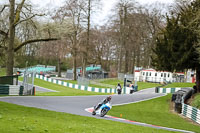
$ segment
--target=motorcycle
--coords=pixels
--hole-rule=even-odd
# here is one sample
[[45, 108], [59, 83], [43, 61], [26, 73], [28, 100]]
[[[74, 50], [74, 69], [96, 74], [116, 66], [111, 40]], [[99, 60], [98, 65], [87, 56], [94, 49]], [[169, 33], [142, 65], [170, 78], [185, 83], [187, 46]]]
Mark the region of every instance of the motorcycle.
[[[92, 112], [92, 115], [96, 115], [97, 114], [101, 116], [102, 117], [104, 117], [107, 113], [112, 107], [111, 103], [109, 102], [105, 104], [104, 104], [97, 110]], [[96, 108], [95, 106], [94, 109]]]

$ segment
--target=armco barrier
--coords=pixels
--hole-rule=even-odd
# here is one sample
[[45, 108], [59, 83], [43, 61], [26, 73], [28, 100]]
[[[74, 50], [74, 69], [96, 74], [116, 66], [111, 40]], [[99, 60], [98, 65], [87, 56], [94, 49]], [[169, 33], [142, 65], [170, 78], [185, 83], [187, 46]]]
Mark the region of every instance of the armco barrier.
[[200, 110], [198, 109], [183, 103], [182, 104], [182, 113], [180, 113], [184, 116], [189, 118], [195, 122], [198, 122], [196, 123], [200, 124]]
[[[70, 83], [54, 79], [45, 77], [42, 75], [40, 75], [36, 74], [36, 78], [37, 78], [53, 83], [64, 86], [72, 88], [81, 90], [94, 92], [105, 93], [115, 93], [115, 94], [117, 93], [117, 89], [107, 88], [98, 88], [86, 86], [75, 84]], [[128, 87], [124, 89], [123, 89], [122, 93], [125, 94], [130, 94], [130, 88]], [[137, 85], [136, 87], [138, 88]]]
[[171, 93], [178, 92], [176, 91], [181, 90], [181, 88], [156, 88], [156, 92], [157, 91], [156, 93]]
[[23, 93], [24, 87], [19, 85], [0, 85], [0, 95], [23, 95]]

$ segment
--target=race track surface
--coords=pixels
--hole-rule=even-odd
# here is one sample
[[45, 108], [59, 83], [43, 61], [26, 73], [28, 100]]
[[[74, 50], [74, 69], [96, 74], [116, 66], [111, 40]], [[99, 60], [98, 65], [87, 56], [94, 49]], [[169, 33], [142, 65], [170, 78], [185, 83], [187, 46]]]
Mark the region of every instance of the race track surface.
[[[106, 95], [101, 96], [97, 95], [99, 96], [15, 96], [1, 97], [0, 100], [1, 101], [7, 102], [15, 104], [20, 105], [45, 109], [60, 112], [64, 112], [79, 115], [94, 117], [89, 113], [84, 110], [87, 108], [88, 108], [92, 107], [100, 102], [105, 98], [108, 96]], [[164, 96], [164, 94], [160, 94], [152, 93], [151, 90], [153, 89], [151, 89], [141, 92], [134, 93], [129, 95], [130, 94], [124, 95], [112, 95], [112, 102], [111, 100], [112, 105], [128, 103], [135, 102], [152, 98], [162, 96]]]

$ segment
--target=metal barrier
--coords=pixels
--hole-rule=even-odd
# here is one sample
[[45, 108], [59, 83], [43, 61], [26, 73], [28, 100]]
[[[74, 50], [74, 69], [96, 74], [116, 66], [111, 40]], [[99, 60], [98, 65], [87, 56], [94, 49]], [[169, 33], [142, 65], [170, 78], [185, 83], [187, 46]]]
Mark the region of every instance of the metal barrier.
[[18, 85], [18, 75], [14, 75], [12, 76], [4, 76], [0, 77], [0, 84], [13, 85]]
[[23, 90], [24, 90], [23, 86], [17, 85], [0, 85], [0, 95], [23, 95]]
[[24, 72], [23, 83], [22, 84], [24, 87], [23, 95], [33, 95], [34, 91], [34, 83], [35, 73], [34, 72], [30, 72], [26, 71]]
[[78, 77], [77, 81], [78, 83], [78, 85], [88, 86], [90, 82], [90, 80], [86, 78], [82, 77]]

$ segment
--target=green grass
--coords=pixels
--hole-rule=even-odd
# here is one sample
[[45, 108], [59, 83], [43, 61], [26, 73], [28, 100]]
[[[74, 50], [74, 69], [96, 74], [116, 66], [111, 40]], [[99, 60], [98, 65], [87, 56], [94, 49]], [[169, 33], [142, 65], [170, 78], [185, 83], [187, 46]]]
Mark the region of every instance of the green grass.
[[[36, 92], [36, 95], [39, 96], [76, 96], [91, 95], [107, 95], [104, 93], [100, 93], [92, 92], [84, 91], [80, 90], [67, 87], [59, 85], [49, 82], [39, 79], [35, 78], [34, 84], [38, 86], [54, 90], [58, 91], [60, 92]], [[18, 78], [22, 81], [24, 79], [21, 77]]]
[[134, 133], [172, 133], [172, 132], [145, 127], [128, 124], [117, 122], [89, 117], [75, 115], [45, 110], [11, 104], [2, 102], [0, 102], [0, 132], [3, 133], [58, 133], [100, 133], [104, 132], [113, 133]]
[[[94, 84], [90, 84], [87, 86], [91, 87], [100, 88], [108, 88], [110, 87], [104, 86], [102, 86]], [[62, 81], [74, 84], [78, 84], [78, 82], [74, 80], [64, 80]]]
[[197, 108], [200, 109], [200, 94], [198, 94], [200, 93], [196, 94], [191, 104], [192, 106]]
[[[137, 82], [138, 88], [138, 90], [146, 89], [147, 88], [151, 88], [156, 87], [161, 85], [156, 83], [141, 82]], [[107, 80], [101, 81], [101, 83], [112, 85], [118, 86], [117, 85], [119, 82], [123, 87], [123, 81], [122, 80], [114, 79], [111, 79]]]
[[118, 82], [119, 83], [122, 85], [123, 85], [123, 81], [122, 80], [114, 79], [110, 79], [106, 80], [100, 81], [100, 83], [112, 85], [117, 86]]
[[192, 124], [178, 115], [176, 114], [171, 113], [169, 107], [171, 95], [167, 95], [167, 96], [162, 97], [151, 100], [146, 101], [138, 103], [128, 104], [130, 105], [114, 106], [112, 109], [109, 113], [109, 115], [120, 117], [120, 114], [122, 114], [122, 118], [123, 118], [135, 121], [147, 123], [156, 125], [161, 126], [186, 130], [190, 130], [196, 132], [196, 133], [200, 133], [200, 126], [197, 126]]
[[74, 84], [78, 84], [79, 83], [75, 80], [62, 80], [62, 81]]
[[183, 87], [192, 87], [196, 84], [192, 83], [171, 83], [173, 84], [169, 84], [165, 86], [162, 87], [164, 88], [170, 88]]
[[5, 76], [6, 74], [6, 69], [4, 68], [0, 68], [0, 76]]
[[147, 88], [151, 88], [156, 87], [161, 85], [156, 83], [140, 82], [137, 82], [139, 90], [146, 89]]

